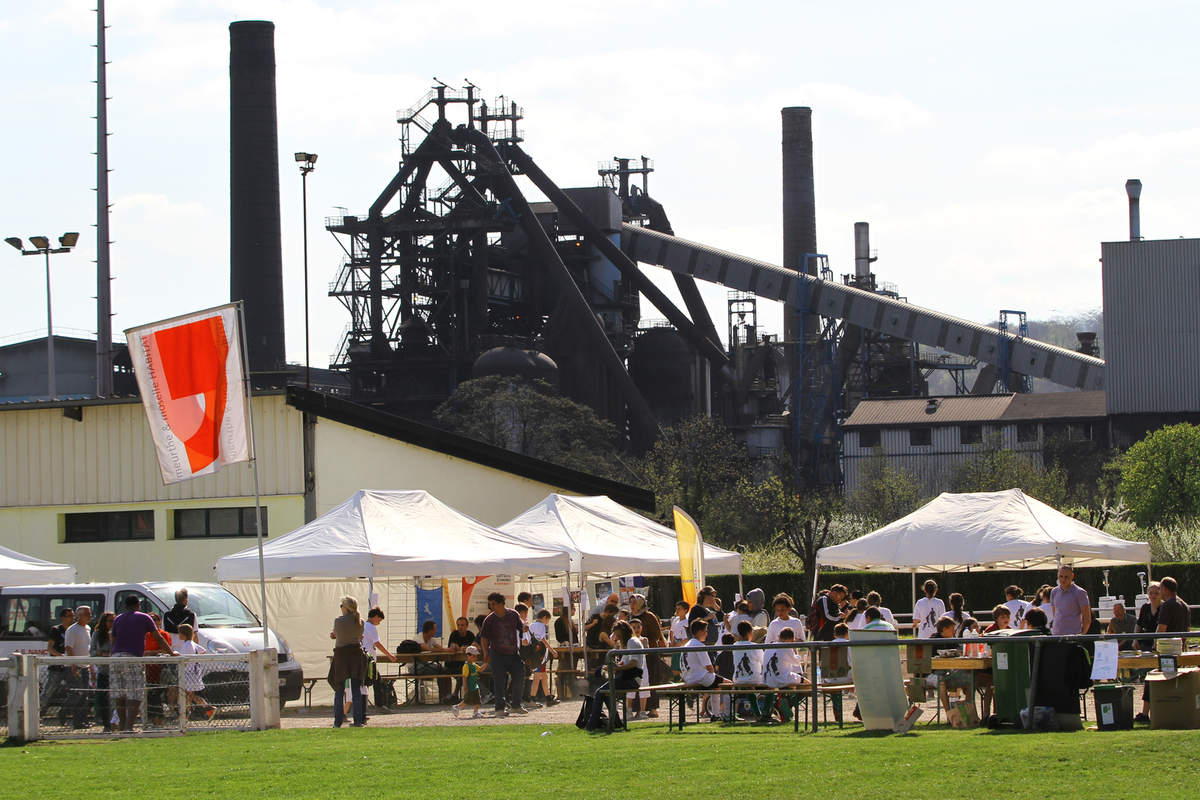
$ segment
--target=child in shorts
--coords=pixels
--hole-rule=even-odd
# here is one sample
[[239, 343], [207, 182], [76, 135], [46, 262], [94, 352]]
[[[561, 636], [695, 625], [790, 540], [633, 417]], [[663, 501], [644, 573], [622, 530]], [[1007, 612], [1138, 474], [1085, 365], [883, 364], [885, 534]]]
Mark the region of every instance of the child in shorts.
[[[541, 653], [541, 660], [537, 667], [532, 670], [530, 691], [533, 701], [543, 702], [547, 705], [555, 705], [558, 701], [551, 693], [549, 666], [551, 658], [557, 655], [556, 651], [549, 645], [549, 626], [551, 615], [549, 609], [544, 608], [537, 612], [534, 622], [529, 625], [529, 633], [532, 641], [538, 648]], [[539, 700], [539, 694], [545, 699]]]
[[[767, 686], [778, 689], [793, 687], [804, 682], [799, 654], [792, 648], [780, 648], [767, 651], [764, 664], [764, 682]], [[780, 714], [785, 723], [790, 720], [790, 711], [795, 699], [792, 693], [780, 693]], [[790, 628], [782, 628], [779, 632], [779, 643], [795, 642], [795, 631]]]
[[[650, 695], [649, 690], [640, 689], [635, 692], [627, 692], [626, 699], [629, 706], [633, 711], [632, 719], [636, 720], [645, 719], [646, 706]], [[638, 638], [644, 647], [649, 647], [648, 639], [643, 634], [643, 628], [642, 621], [635, 617], [628, 621], [631, 627], [634, 637]], [[648, 668], [645, 657], [641, 657], [641, 678], [639, 686], [643, 687], [651, 685]]]
[[[186, 663], [184, 675], [184, 686], [189, 716], [193, 708], [199, 708], [201, 716], [206, 720], [210, 720], [216, 715], [216, 709], [198, 694], [204, 690], [202, 664], [197, 662]], [[177, 628], [177, 635], [180, 641], [176, 647], [177, 652], [182, 656], [204, 654], [208, 652], [205, 648], [199, 645], [195, 640], [193, 627], [187, 623], [180, 623]]]
[[463, 663], [462, 674], [465, 692], [462, 700], [459, 704], [452, 706], [451, 710], [456, 719], [469, 705], [472, 709], [471, 720], [482, 716], [480, 710], [479, 675], [479, 668], [477, 662], [480, 650], [475, 646], [470, 644], [465, 650], [467, 661]]

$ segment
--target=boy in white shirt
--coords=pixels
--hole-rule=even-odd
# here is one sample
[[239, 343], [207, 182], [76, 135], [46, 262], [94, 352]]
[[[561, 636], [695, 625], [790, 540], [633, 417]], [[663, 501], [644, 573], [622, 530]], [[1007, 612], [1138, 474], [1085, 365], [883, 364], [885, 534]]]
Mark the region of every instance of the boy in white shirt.
[[1022, 628], [1025, 615], [1032, 604], [1023, 600], [1023, 592], [1020, 586], [1011, 585], [1005, 588], [1006, 601], [1004, 605], [1010, 612], [1009, 627], [1015, 629]]
[[773, 608], [777, 616], [769, 623], [765, 643], [774, 643], [781, 640], [781, 632], [786, 629], [792, 631], [794, 640], [805, 641], [804, 621], [792, 614], [794, 605], [791, 597], [785, 593], [780, 593], [773, 599]]
[[[669, 644], [673, 647], [683, 646], [689, 640], [688, 625], [688, 614], [691, 606], [685, 601], [681, 600], [676, 603], [675, 614], [669, 621]], [[673, 653], [671, 657], [671, 671], [673, 676], [678, 676], [680, 671], [680, 653]]]
[[[763, 680], [767, 686], [778, 689], [796, 686], [804, 682], [799, 655], [794, 648], [780, 648], [766, 651], [763, 672]], [[792, 700], [791, 693], [781, 693], [780, 711], [784, 722], [790, 721]], [[795, 632], [790, 628], [784, 628], [779, 633], [779, 642], [783, 643], [795, 641]]]
[[923, 587], [926, 596], [918, 600], [914, 606], [913, 621], [915, 636], [922, 639], [935, 638], [937, 622], [946, 614], [946, 608], [944, 602], [936, 596], [938, 589], [937, 583], [932, 580], [926, 580]]
[[[876, 591], [870, 591], [866, 597], [869, 607], [877, 607], [880, 612], [882, 620], [895, 627], [895, 622], [893, 614], [890, 609], [881, 605], [882, 599], [880, 594]], [[864, 619], [864, 627], [866, 623]]]
[[[756, 649], [733, 650], [734, 660], [733, 684], [743, 686], [758, 686], [762, 684], [762, 678], [764, 651]], [[771, 721], [771, 707], [769, 695], [763, 695], [761, 704], [759, 695], [751, 694], [748, 699], [756, 720], [762, 724]], [[737, 629], [738, 643], [753, 643], [753, 624], [749, 619], [739, 622]]]
[[[682, 652], [680, 661], [682, 681], [689, 686], [712, 688], [725, 682], [716, 672], [708, 653], [702, 650], [695, 652]], [[704, 642], [707, 635], [708, 622], [702, 619], [692, 621], [690, 628], [691, 637], [684, 646], [688, 648], [702, 648], [706, 646]]]

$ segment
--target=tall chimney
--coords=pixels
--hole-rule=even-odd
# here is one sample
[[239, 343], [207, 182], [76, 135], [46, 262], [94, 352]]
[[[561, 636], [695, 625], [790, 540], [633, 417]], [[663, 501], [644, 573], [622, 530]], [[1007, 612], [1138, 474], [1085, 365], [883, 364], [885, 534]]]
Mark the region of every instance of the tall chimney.
[[1140, 230], [1140, 196], [1142, 185], [1139, 179], [1128, 179], [1125, 186], [1128, 197], [1130, 238], [1131, 241], [1140, 241], [1142, 237]]
[[230, 298], [244, 301], [250, 372], [277, 371], [285, 366], [277, 121], [274, 44], [274, 23], [267, 21], [243, 21], [230, 23]]
[[[809, 263], [805, 270], [804, 255], [817, 253], [815, 211], [815, 201], [811, 107], [784, 107], [782, 111], [782, 197], [783, 263], [786, 268], [806, 271], [810, 274], [818, 274], [815, 260]], [[794, 314], [784, 313], [784, 341], [795, 341], [797, 333], [794, 329]]]
[[855, 222], [854, 227], [855, 265], [855, 273], [856, 281], [861, 285], [869, 278], [871, 269], [870, 265], [872, 260], [870, 254], [869, 222]]

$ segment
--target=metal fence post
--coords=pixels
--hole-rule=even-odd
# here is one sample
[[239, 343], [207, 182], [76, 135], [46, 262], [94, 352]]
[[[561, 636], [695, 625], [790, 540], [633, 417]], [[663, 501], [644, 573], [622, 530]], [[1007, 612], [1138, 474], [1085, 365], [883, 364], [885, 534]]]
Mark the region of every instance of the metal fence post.
[[[811, 697], [810, 701], [812, 720], [812, 732], [817, 733], [819, 729], [818, 707], [819, 697], [819, 688], [817, 679], [819, 664], [819, 646], [810, 647], [811, 658], [810, 669]], [[796, 711], [798, 714], [798, 707]]]
[[[606, 669], [608, 677], [608, 710], [606, 730], [609, 733], [613, 732], [615, 725], [616, 707], [615, 668], [615, 660], [610, 652], [606, 657]], [[597, 692], [597, 700], [599, 700], [599, 692]]]
[[176, 673], [177, 685], [177, 701], [178, 729], [180, 734], [186, 733], [189, 709], [186, 687], [185, 674], [187, 667], [185, 658], [181, 657], [177, 663]]

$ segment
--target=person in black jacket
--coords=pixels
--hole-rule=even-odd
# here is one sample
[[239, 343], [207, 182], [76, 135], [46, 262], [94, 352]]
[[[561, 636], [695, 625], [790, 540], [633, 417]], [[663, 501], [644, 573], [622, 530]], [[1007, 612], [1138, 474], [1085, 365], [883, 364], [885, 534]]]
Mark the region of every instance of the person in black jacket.
[[163, 618], [163, 627], [168, 633], [177, 634], [179, 625], [188, 623], [194, 630], [197, 626], [196, 614], [188, 606], [188, 589], [180, 588], [175, 593], [175, 604], [166, 614]]

